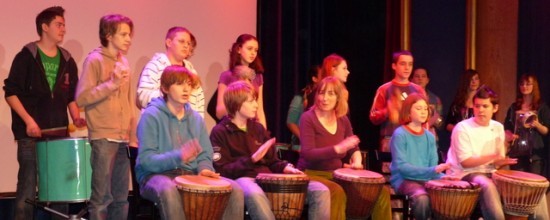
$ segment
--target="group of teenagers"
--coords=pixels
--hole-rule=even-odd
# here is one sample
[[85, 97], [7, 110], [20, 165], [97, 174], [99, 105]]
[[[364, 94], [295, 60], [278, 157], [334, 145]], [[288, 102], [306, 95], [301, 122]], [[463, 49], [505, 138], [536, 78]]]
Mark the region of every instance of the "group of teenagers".
[[[24, 46], [14, 59], [4, 86], [5, 98], [12, 111], [12, 130], [18, 146], [17, 157], [19, 164], [15, 210], [15, 219], [32, 219], [34, 207], [24, 201], [36, 199], [36, 143], [43, 137], [66, 137], [69, 132], [49, 133], [44, 131], [68, 126], [67, 108], [75, 126], [88, 128], [91, 147], [92, 191], [88, 209], [90, 219], [126, 219], [128, 215], [128, 193], [130, 164], [127, 152], [129, 147], [139, 147], [135, 169], [141, 196], [155, 203], [162, 219], [184, 219], [183, 202], [174, 178], [181, 175], [198, 175], [211, 178], [221, 178], [230, 183], [233, 189], [223, 215], [223, 219], [244, 219], [245, 209], [251, 219], [275, 219], [268, 198], [255, 181], [258, 173], [304, 174], [311, 178], [307, 188], [308, 219], [345, 219], [346, 196], [341, 186], [332, 181], [332, 171], [341, 168], [364, 169], [358, 145], [360, 140], [353, 132], [348, 116], [348, 93], [345, 84], [350, 73], [345, 59], [335, 54], [327, 56], [320, 67], [314, 68], [312, 82], [293, 103], [289, 112], [289, 128], [299, 141], [300, 155], [296, 166], [277, 157], [273, 146], [277, 140], [269, 136], [263, 108], [263, 67], [258, 52], [258, 41], [253, 35], [245, 34], [239, 36], [230, 49], [229, 70], [220, 74], [213, 116], [220, 120], [209, 134], [204, 123], [205, 100], [199, 77], [188, 58], [193, 54], [197, 41], [191, 32], [183, 27], [169, 28], [165, 38], [166, 52], [155, 54], [142, 70], [137, 87], [131, 84], [132, 74], [124, 54], [129, 50], [133, 33], [132, 19], [119, 14], [104, 15], [100, 20], [99, 33], [101, 45], [86, 56], [79, 80], [75, 61], [68, 51], [59, 46], [65, 34], [64, 8], [57, 6], [44, 9], [36, 18], [36, 27], [40, 39]], [[481, 186], [480, 206], [485, 219], [504, 219], [499, 195], [490, 177], [492, 172], [508, 165], [520, 165], [525, 158], [517, 159], [507, 158], [506, 142], [518, 137], [514, 132], [505, 132], [516, 120], [508, 119], [511, 124], [504, 126], [491, 118], [498, 109], [498, 95], [485, 85], [480, 87], [477, 72], [469, 80], [464, 93], [455, 100], [452, 111], [463, 118], [449, 125], [453, 133], [446, 163], [438, 164], [436, 137], [429, 129], [441, 120], [433, 111], [432, 93], [409, 81], [413, 66], [413, 55], [406, 50], [393, 53], [392, 67], [396, 76], [377, 90], [370, 115], [371, 122], [381, 125], [381, 148], [392, 152], [391, 185], [397, 192], [411, 196], [413, 213], [416, 219], [428, 219], [431, 215], [429, 199], [423, 184], [428, 180], [444, 178], [474, 182]], [[536, 78], [531, 74], [520, 79], [518, 101], [510, 111], [548, 109], [541, 101]], [[384, 187], [373, 209], [372, 219], [391, 219], [390, 191]], [[546, 117], [539, 112], [539, 119], [529, 125], [543, 140], [548, 132]], [[545, 197], [533, 216], [548, 220]], [[533, 172], [533, 152], [522, 167]], [[84, 109], [86, 119], [80, 118], [79, 107]], [[136, 108], [140, 108], [141, 116], [136, 114]]]

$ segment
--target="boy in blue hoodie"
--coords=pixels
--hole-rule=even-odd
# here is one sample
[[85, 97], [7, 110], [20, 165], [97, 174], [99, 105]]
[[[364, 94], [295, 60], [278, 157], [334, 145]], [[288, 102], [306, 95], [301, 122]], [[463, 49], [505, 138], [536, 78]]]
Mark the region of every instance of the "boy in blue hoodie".
[[[203, 119], [198, 113], [192, 110], [188, 102], [191, 93], [199, 84], [199, 78], [184, 67], [175, 65], [165, 68], [162, 75], [160, 87], [163, 97], [154, 98], [143, 112], [138, 125], [137, 134], [140, 145], [135, 169], [137, 178], [141, 188], [141, 196], [158, 204], [161, 219], [180, 219], [184, 216], [182, 199], [173, 179], [180, 175], [198, 175], [215, 178], [220, 178], [219, 174], [215, 173], [212, 163], [212, 157], [213, 151]], [[239, 185], [230, 180], [225, 179], [231, 183], [233, 190], [227, 207], [224, 213], [224, 219], [244, 219], [243, 193]]]

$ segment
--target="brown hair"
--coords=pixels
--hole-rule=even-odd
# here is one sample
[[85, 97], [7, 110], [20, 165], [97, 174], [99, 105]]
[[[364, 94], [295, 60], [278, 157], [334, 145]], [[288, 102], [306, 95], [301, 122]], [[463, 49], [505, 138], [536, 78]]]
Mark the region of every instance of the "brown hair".
[[411, 52], [406, 50], [401, 50], [403, 51], [397, 51], [392, 54], [392, 63], [396, 64], [398, 61], [400, 56], [404, 55], [413, 56]]
[[64, 17], [64, 15], [65, 9], [60, 6], [54, 6], [47, 8], [40, 12], [37, 16], [35, 20], [36, 25], [36, 29], [39, 36], [42, 36], [42, 32], [43, 32], [42, 28], [42, 24], [46, 24], [49, 25], [51, 21], [53, 21], [54, 20], [56, 16], [63, 17]]
[[336, 113], [336, 117], [341, 117], [347, 115], [348, 111], [348, 99], [349, 95], [348, 91], [345, 86], [337, 77], [330, 76], [323, 79], [318, 85], [315, 97], [315, 105], [317, 105], [317, 96], [326, 90], [326, 88], [331, 87], [334, 91], [337, 96], [337, 101], [334, 110]]
[[161, 91], [166, 102], [167, 98], [167, 94], [163, 90], [169, 90], [170, 86], [176, 84], [189, 83], [192, 88], [196, 88], [200, 85], [200, 81], [199, 77], [192, 73], [185, 67], [176, 65], [172, 65], [165, 68], [161, 76], [160, 82], [161, 86]]
[[[533, 84], [532, 99], [531, 107], [530, 105], [531, 110], [538, 110], [542, 102], [540, 91], [539, 83], [537, 78], [536, 75], [527, 73], [528, 74], [523, 74], [518, 81], [518, 87], [520, 86], [519, 85], [525, 82], [529, 82], [529, 79], [531, 79]], [[521, 109], [521, 107], [523, 103], [523, 95], [519, 89], [519, 87], [517, 91], [515, 106], [516, 105], [517, 109]]]
[[473, 98], [475, 102], [476, 97], [478, 99], [487, 99], [489, 98], [491, 103], [494, 105], [498, 105], [499, 103], [499, 97], [497, 93], [488, 86], [486, 85], [482, 85], [477, 91], [474, 96]]
[[[253, 40], [257, 42], [259, 42], [255, 36], [248, 34], [241, 34], [236, 40], [233, 44], [229, 52], [230, 52], [229, 69], [232, 70], [235, 66], [243, 64], [241, 62], [240, 54], [238, 52], [239, 48], [240, 48], [248, 41]], [[255, 60], [251, 63], [249, 65], [250, 68], [254, 69], [255, 72], [259, 74], [263, 74], [264, 70], [263, 64], [260, 57], [259, 53], [258, 53]]]
[[100, 41], [102, 46], [107, 47], [108, 45], [108, 41], [107, 37], [116, 34], [118, 28], [119, 28], [120, 24], [124, 23], [128, 25], [130, 28], [131, 34], [133, 34], [133, 23], [131, 19], [125, 16], [118, 14], [111, 14], [103, 16], [100, 20], [99, 31], [99, 33]]
[[475, 75], [479, 75], [479, 74], [476, 70], [472, 69], [468, 69], [461, 75], [457, 92], [453, 101], [453, 105], [459, 106], [461, 108], [465, 106], [467, 100], [466, 100], [468, 95], [468, 91], [470, 87], [470, 83], [472, 79]]
[[252, 96], [253, 99], [257, 99], [258, 95], [252, 84], [246, 81], [239, 80], [228, 85], [223, 95], [224, 103], [229, 117], [233, 118], [240, 109], [243, 103], [248, 100], [249, 96]]
[[[427, 105], [428, 101], [424, 95], [417, 93], [413, 93], [409, 95], [408, 95], [406, 99], [403, 101], [401, 111], [400, 124], [405, 125], [411, 122], [412, 120], [410, 116], [410, 113], [413, 105], [419, 101], [424, 100]], [[428, 107], [428, 111], [430, 111], [429, 109]], [[429, 112], [428, 115], [430, 115]]]

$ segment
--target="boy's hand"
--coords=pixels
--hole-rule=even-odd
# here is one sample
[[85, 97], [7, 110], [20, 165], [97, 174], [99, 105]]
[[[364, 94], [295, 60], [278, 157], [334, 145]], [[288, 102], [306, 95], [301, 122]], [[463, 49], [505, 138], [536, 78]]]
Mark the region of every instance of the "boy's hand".
[[262, 159], [269, 150], [274, 144], [276, 140], [276, 138], [271, 138], [262, 145], [251, 157], [252, 162], [255, 163]]
[[194, 140], [189, 141], [182, 146], [181, 149], [181, 158], [184, 163], [188, 163], [196, 159], [196, 158], [202, 150], [202, 149], [200, 146], [200, 145], [196, 139], [192, 139]]

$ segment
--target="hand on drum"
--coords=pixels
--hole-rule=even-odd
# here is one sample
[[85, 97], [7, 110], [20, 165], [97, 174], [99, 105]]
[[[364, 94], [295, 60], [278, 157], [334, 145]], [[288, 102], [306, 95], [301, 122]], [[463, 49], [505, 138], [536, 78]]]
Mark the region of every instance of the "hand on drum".
[[339, 143], [334, 146], [334, 149], [337, 154], [341, 154], [344, 153], [358, 145], [360, 141], [358, 137], [355, 135], [353, 135], [346, 138]]
[[458, 181], [462, 179], [454, 175], [445, 175], [441, 177], [441, 179], [446, 180]]
[[218, 179], [219, 177], [220, 179], [220, 174], [218, 173], [214, 173], [216, 172], [206, 169], [204, 169], [200, 171], [199, 174], [201, 176], [209, 177]]
[[33, 122], [29, 122], [26, 126], [26, 132], [29, 137], [41, 137], [41, 130], [40, 128], [34, 120], [31, 121]]
[[440, 164], [435, 167], [435, 172], [437, 173], [441, 173], [445, 171], [450, 168], [450, 164], [444, 163]]
[[295, 168], [293, 167], [295, 166], [286, 166], [283, 171], [283, 173], [288, 174], [304, 174], [303, 172]]
[[343, 165], [344, 168], [349, 168], [357, 170], [362, 170], [363, 168], [362, 160], [362, 156], [360, 151], [357, 151], [351, 156], [349, 164], [345, 163]]
[[184, 163], [188, 163], [196, 159], [196, 158], [202, 150], [201, 146], [200, 145], [196, 139], [192, 139], [194, 140], [189, 141], [182, 146], [181, 149], [181, 158]]
[[496, 169], [498, 169], [504, 166], [509, 165], [517, 164], [517, 158], [509, 158], [505, 157], [507, 158], [498, 159], [494, 160], [494, 165]]
[[363, 169], [363, 165], [362, 164], [350, 163], [352, 164], [344, 163], [343, 166], [343, 168], [349, 168], [357, 170], [361, 170]]
[[255, 163], [262, 159], [269, 150], [275, 143], [276, 142], [276, 138], [271, 138], [262, 145], [251, 157], [252, 162]]

